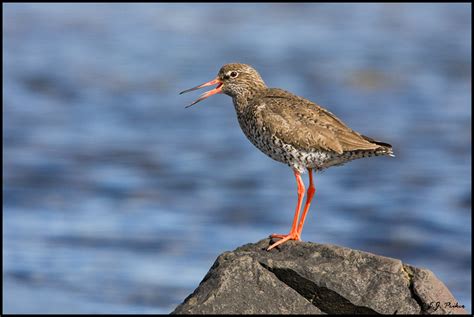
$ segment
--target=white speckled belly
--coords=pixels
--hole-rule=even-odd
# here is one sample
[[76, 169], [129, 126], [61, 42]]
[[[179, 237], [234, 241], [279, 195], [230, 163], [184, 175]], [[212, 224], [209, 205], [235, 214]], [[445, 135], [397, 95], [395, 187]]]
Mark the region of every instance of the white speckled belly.
[[320, 150], [310, 152], [297, 149], [291, 145], [285, 143], [275, 136], [256, 129], [244, 127], [241, 125], [243, 132], [247, 137], [258, 149], [271, 158], [275, 160], [288, 165], [292, 168], [297, 170], [301, 173], [305, 173], [307, 168], [310, 168], [318, 170], [334, 165], [344, 163], [346, 160], [340, 158], [334, 153], [328, 151]]
[[267, 142], [258, 145], [254, 144], [264, 153], [273, 159], [288, 165], [292, 168], [297, 170], [301, 173], [305, 173], [307, 168], [319, 170], [338, 163], [343, 163], [343, 161], [337, 159], [337, 158], [333, 153], [322, 150], [314, 151], [310, 152], [296, 149], [292, 145], [283, 143], [280, 139], [273, 137], [273, 146], [269, 146]]

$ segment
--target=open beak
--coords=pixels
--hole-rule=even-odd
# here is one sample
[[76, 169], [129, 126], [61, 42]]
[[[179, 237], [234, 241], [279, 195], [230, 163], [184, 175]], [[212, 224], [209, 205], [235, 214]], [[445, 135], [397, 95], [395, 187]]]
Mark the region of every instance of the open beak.
[[195, 101], [186, 107], [187, 108], [211, 96], [217, 94], [222, 93], [222, 83], [218, 77], [215, 78], [215, 79], [195, 87], [185, 90], [179, 93], [181, 94], [196, 90], [207, 86], [217, 85], [215, 88], [209, 91], [204, 93]]

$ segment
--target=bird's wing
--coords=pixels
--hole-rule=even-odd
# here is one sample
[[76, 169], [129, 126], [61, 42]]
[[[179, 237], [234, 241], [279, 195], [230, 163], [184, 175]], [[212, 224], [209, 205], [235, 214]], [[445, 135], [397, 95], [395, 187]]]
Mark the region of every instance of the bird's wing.
[[253, 105], [254, 114], [265, 128], [284, 142], [292, 145], [298, 149], [310, 151], [321, 149], [335, 152], [341, 155], [344, 151], [363, 150], [371, 150], [379, 148], [380, 146], [371, 142], [358, 133], [349, 128], [339, 119], [330, 112], [312, 102], [280, 89], [268, 89], [265, 94], [258, 99], [257, 103]]

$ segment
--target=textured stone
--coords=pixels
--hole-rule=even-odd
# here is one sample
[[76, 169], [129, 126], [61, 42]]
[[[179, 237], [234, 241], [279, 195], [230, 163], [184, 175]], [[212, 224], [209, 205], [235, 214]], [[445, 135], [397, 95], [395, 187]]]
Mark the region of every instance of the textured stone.
[[[399, 260], [332, 245], [290, 241], [270, 252], [266, 251], [271, 239], [265, 239], [253, 244], [247, 244], [231, 252], [226, 252], [219, 256], [197, 289], [175, 309], [174, 314], [204, 314], [208, 313], [237, 314], [366, 314], [446, 314], [451, 313], [464, 314], [468, 313], [460, 308], [446, 306], [445, 302], [454, 306], [457, 302], [447, 288], [435, 276], [431, 271], [417, 268], [404, 264]], [[438, 301], [441, 305], [436, 307]]]

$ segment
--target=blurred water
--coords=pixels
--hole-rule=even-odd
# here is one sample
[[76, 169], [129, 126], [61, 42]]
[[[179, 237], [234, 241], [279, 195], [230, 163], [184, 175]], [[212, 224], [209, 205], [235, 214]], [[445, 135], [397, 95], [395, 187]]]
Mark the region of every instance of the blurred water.
[[401, 259], [407, 263], [431, 269], [448, 286], [460, 303], [471, 309], [471, 5], [465, 4], [162, 4], [4, 4], [4, 67], [3, 242], [4, 312], [135, 313], [167, 313], [174, 309], [198, 284], [219, 253], [277, 232], [288, 232], [296, 199], [294, 179], [289, 168], [264, 156], [247, 141], [240, 130], [229, 96], [216, 96], [185, 111], [184, 107], [198, 95], [177, 96], [178, 92], [213, 78], [222, 64], [237, 61], [255, 65], [269, 86], [285, 88], [327, 107], [357, 131], [393, 144], [397, 159], [375, 158], [360, 160], [316, 175], [317, 194], [303, 232], [303, 240], [337, 244]]

